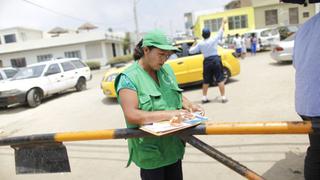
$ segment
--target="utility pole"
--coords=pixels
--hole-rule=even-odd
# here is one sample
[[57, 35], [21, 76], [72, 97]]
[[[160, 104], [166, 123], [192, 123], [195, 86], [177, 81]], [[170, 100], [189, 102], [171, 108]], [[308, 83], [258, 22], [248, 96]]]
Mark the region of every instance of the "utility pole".
[[138, 23], [137, 12], [136, 8], [137, 4], [139, 1], [140, 0], [134, 0], [133, 5], [134, 18], [135, 28], [136, 42], [140, 41], [139, 40], [139, 30]]

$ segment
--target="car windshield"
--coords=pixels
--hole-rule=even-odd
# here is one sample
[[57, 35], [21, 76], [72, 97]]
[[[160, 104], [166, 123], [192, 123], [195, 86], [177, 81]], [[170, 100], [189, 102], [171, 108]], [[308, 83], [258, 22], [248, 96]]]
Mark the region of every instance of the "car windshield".
[[42, 72], [44, 71], [45, 65], [41, 65], [37, 66], [34, 66], [23, 68], [19, 71], [18, 72], [13, 78], [12, 80], [17, 80], [24, 79], [35, 78], [41, 76]]
[[268, 34], [271, 34], [271, 30], [264, 30], [266, 31], [262, 31], [261, 34], [262, 37], [266, 37], [270, 35]]
[[263, 37], [267, 37], [271, 35], [276, 35], [277, 34], [277, 30], [269, 29], [270, 30], [265, 30], [261, 32], [261, 36]]
[[294, 40], [295, 36], [295, 34], [293, 34], [291, 35], [282, 41], [290, 41]]

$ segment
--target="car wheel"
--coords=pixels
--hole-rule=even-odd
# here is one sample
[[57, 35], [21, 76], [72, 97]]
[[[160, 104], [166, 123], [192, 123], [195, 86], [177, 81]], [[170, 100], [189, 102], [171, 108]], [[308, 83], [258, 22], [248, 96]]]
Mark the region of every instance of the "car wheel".
[[30, 107], [35, 107], [41, 104], [41, 102], [42, 96], [40, 91], [36, 89], [31, 89], [27, 94], [27, 102]]
[[223, 72], [224, 78], [226, 80], [224, 80], [226, 84], [228, 82], [231, 75], [230, 70], [228, 68], [224, 67], [223, 68]]
[[80, 78], [77, 83], [75, 87], [77, 91], [81, 91], [86, 89], [86, 80], [84, 78]]

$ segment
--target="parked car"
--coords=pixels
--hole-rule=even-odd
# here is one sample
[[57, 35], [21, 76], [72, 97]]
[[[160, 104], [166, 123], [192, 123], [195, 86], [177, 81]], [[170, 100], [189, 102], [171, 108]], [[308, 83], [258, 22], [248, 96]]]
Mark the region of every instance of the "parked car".
[[280, 35], [280, 40], [284, 40], [285, 39], [291, 35], [297, 32], [299, 27], [298, 25], [290, 25], [286, 26], [280, 26], [276, 28], [279, 31]]
[[11, 79], [1, 84], [0, 89], [0, 107], [6, 107], [13, 104], [22, 103], [27, 103], [31, 107], [35, 107], [41, 104], [41, 100], [49, 96], [66, 90], [74, 87], [77, 91], [81, 91], [86, 89], [86, 82], [91, 79], [91, 72], [88, 66], [77, 58], [68, 58], [64, 59], [59, 59], [33, 64], [19, 70], [17, 74]]
[[277, 29], [263, 28], [265, 29], [259, 29], [251, 31], [244, 33], [244, 35], [246, 39], [246, 46], [248, 50], [251, 50], [251, 39], [252, 34], [255, 34], [255, 36], [257, 39], [257, 48], [256, 46], [257, 51], [266, 50], [272, 47], [271, 46], [271, 45], [279, 41], [280, 41], [280, 35]]
[[9, 79], [13, 77], [18, 71], [18, 69], [9, 67], [5, 68], [0, 68], [0, 81]]
[[292, 61], [292, 55], [293, 51], [294, 43], [295, 34], [293, 34], [284, 40], [277, 43], [273, 45], [271, 54], [270, 54], [273, 59], [278, 62], [287, 61]]
[[[203, 60], [204, 58], [202, 54], [191, 55], [187, 52], [194, 42], [194, 40], [182, 40], [184, 41], [179, 41], [175, 43], [176, 46], [181, 48], [182, 52], [176, 53], [176, 57], [172, 56], [172, 58], [168, 59], [166, 63], [172, 67], [177, 79], [179, 85], [184, 86], [196, 83], [202, 82], [203, 78]], [[226, 49], [219, 47], [217, 52], [221, 55], [224, 75], [227, 82], [230, 77], [238, 75], [240, 72], [240, 65], [239, 61], [235, 56], [234, 50], [230, 49]], [[128, 63], [126, 66], [115, 68], [110, 68], [105, 74], [102, 80], [101, 84], [101, 88], [103, 92], [107, 97], [114, 98], [116, 97], [116, 93], [114, 87], [114, 81], [117, 75], [118, 75], [123, 71], [132, 64]]]

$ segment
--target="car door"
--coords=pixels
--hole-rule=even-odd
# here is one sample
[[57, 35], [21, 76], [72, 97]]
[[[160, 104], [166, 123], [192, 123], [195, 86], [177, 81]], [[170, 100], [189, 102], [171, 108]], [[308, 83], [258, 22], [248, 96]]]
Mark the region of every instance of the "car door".
[[50, 65], [49, 66], [45, 74], [44, 75], [47, 81], [46, 85], [48, 93], [49, 94], [53, 94], [59, 92], [63, 90], [63, 80], [64, 76], [63, 75], [60, 66], [56, 63]]
[[68, 89], [74, 87], [76, 85], [77, 81], [77, 72], [74, 70], [76, 69], [70, 61], [64, 61], [66, 62], [61, 62], [61, 66], [63, 70], [64, 79], [63, 80], [64, 85], [64, 89]]
[[202, 65], [203, 61], [203, 55], [199, 54], [195, 55], [192, 55], [179, 58], [170, 60], [168, 60], [168, 64], [172, 67], [176, 76], [177, 80], [179, 84], [183, 84], [190, 83], [202, 80], [202, 73], [203, 69]]

